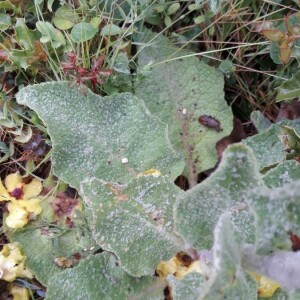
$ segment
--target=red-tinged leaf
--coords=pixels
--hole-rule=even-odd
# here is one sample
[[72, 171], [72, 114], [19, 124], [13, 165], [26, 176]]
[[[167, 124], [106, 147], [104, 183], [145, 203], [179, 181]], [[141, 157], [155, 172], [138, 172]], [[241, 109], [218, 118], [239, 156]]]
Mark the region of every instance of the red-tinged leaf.
[[34, 55], [38, 57], [39, 59], [43, 61], [47, 61], [48, 60], [48, 56], [47, 53], [44, 48], [42, 44], [38, 41], [34, 41]]
[[280, 59], [282, 62], [282, 63], [286, 64], [289, 60], [292, 50], [290, 47], [280, 47], [280, 49], [279, 53]]
[[292, 27], [291, 27], [289, 22], [290, 14], [289, 14], [285, 16], [285, 25], [287, 29], [287, 31], [289, 35], [293, 35]]
[[284, 33], [279, 30], [265, 29], [267, 30], [262, 30], [260, 33], [266, 38], [271, 41], [275, 42], [279, 42], [283, 40], [284, 38]]
[[286, 39], [282, 40], [279, 44], [279, 48], [286, 48], [290, 47], [288, 39]]
[[96, 59], [94, 60], [92, 69], [95, 70], [96, 70], [100, 67], [102, 67], [104, 60], [105, 56], [103, 54], [101, 55]]

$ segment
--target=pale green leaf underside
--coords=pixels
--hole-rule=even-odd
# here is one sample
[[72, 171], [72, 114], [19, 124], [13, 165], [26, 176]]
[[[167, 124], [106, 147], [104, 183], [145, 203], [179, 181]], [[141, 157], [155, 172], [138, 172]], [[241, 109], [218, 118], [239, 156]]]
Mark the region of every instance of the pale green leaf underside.
[[[257, 169], [256, 162], [251, 149], [241, 144], [236, 144], [231, 146], [224, 152], [222, 160], [218, 168], [210, 177], [200, 184], [178, 197], [175, 218], [176, 229], [183, 238], [199, 250], [211, 248], [213, 239], [213, 230], [220, 216], [224, 211], [229, 210], [233, 211], [234, 219], [236, 219], [242, 234], [247, 239], [252, 239], [253, 233], [248, 232], [251, 227], [248, 222], [252, 223], [245, 201], [250, 190], [255, 187], [263, 185], [261, 177]], [[239, 211], [246, 216], [242, 221], [238, 215]]]
[[114, 252], [119, 259], [122, 267], [133, 276], [152, 275], [159, 262], [168, 259], [178, 251], [179, 240], [174, 234], [173, 208], [176, 197], [180, 191], [176, 186], [165, 177], [156, 178], [151, 176], [145, 176], [132, 180], [127, 186], [119, 186], [115, 184], [104, 183], [96, 179], [88, 180], [82, 184], [81, 190], [87, 209], [87, 218], [95, 240], [105, 250]]
[[269, 171], [268, 172], [263, 178], [263, 179], [265, 183], [269, 188], [276, 187], [281, 187], [292, 182], [300, 179], [300, 165], [297, 161], [293, 160], [290, 160], [286, 161], [282, 162], [284, 163], [279, 164], [274, 168]]
[[252, 112], [250, 117], [253, 124], [258, 131], [258, 132], [265, 131], [269, 128], [272, 124], [269, 119], [266, 118], [263, 114], [263, 113], [258, 110]]
[[187, 275], [182, 279], [180, 281], [176, 279], [173, 275], [169, 275], [167, 278], [168, 283], [171, 289], [171, 293], [172, 297], [173, 300], [183, 300], [181, 299], [190, 300], [197, 300], [199, 296], [203, 286], [205, 282], [205, 278], [202, 274], [195, 272]]
[[84, 260], [76, 267], [65, 271], [51, 278], [47, 291], [46, 300], [55, 300], [60, 299], [69, 300], [82, 299], [87, 300], [106, 299], [104, 300], [129, 299], [130, 296], [135, 299], [147, 299], [152, 300], [157, 299], [163, 299], [164, 282], [155, 277], [148, 277], [136, 278], [129, 275], [120, 268], [116, 259], [111, 254], [103, 253], [88, 258]]
[[257, 299], [257, 289], [255, 281], [242, 270], [241, 261], [241, 256], [239, 238], [231, 223], [231, 218], [229, 213], [225, 213], [220, 218], [216, 226], [214, 233], [214, 239], [213, 254], [214, 258], [213, 267], [214, 265], [213, 273], [207, 284], [206, 289], [199, 299], [212, 300], [237, 299], [244, 299], [251, 300]]
[[260, 170], [277, 164], [282, 162], [286, 159], [286, 155], [285, 146], [280, 140], [279, 136], [281, 132], [281, 124], [289, 126], [300, 132], [300, 121], [296, 119], [297, 120], [287, 120], [274, 124], [266, 130], [243, 141], [243, 143], [252, 148], [258, 163]]
[[272, 189], [265, 188], [255, 189], [247, 200], [254, 214], [256, 223], [256, 245], [258, 253], [265, 254], [277, 248], [282, 249], [291, 249], [290, 234], [291, 233], [299, 235], [300, 229], [300, 180], [291, 183], [283, 186], [283, 187]]
[[[35, 111], [48, 127], [48, 131], [52, 141], [53, 147], [52, 161], [54, 173], [63, 180], [75, 188], [79, 189], [80, 182], [86, 178], [95, 177], [100, 178], [106, 181], [124, 182], [128, 181], [138, 173], [154, 168], [174, 179], [181, 173], [183, 164], [178, 154], [174, 151], [169, 142], [166, 126], [146, 110], [144, 103], [130, 93], [117, 94], [110, 97], [100, 97], [87, 90], [85, 95], [75, 87], [70, 88], [66, 82], [57, 82], [29, 86], [21, 90], [17, 95], [17, 101], [21, 104], [27, 105]], [[123, 159], [127, 159], [129, 163], [124, 163]]]
[[[229, 135], [232, 129], [232, 115], [230, 107], [225, 103], [223, 88], [224, 82], [222, 73], [200, 61], [195, 57], [183, 57], [191, 53], [184, 51], [180, 51], [165, 38], [156, 34], [146, 31], [145, 35], [139, 37], [139, 42], [148, 43], [147, 47], [142, 46], [141, 51], [138, 56], [139, 64], [141, 68], [151, 62], [155, 64], [152, 69], [144, 79], [136, 83], [136, 95], [143, 99], [149, 110], [163, 121], [169, 125], [169, 133], [170, 139], [175, 148], [181, 150], [186, 160], [186, 166], [185, 175], [187, 175], [191, 184], [194, 185], [197, 181], [197, 174], [206, 169], [212, 168], [215, 164], [217, 160], [217, 153], [215, 147], [216, 142], [226, 135]], [[222, 131], [218, 132], [214, 129], [208, 128], [200, 124], [198, 118], [204, 115], [211, 116], [219, 120]], [[183, 58], [170, 61], [168, 60], [175, 57], [181, 57]]]

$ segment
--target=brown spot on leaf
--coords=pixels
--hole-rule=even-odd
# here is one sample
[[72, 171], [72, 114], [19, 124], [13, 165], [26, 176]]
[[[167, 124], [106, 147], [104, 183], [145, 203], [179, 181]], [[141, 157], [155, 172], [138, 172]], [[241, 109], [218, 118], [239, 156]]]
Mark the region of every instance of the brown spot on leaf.
[[164, 219], [162, 215], [161, 211], [154, 211], [150, 213], [149, 212], [150, 217], [154, 220], [152, 221], [155, 221], [157, 225], [163, 225], [164, 223]]
[[60, 267], [63, 268], [68, 268], [72, 266], [73, 265], [73, 261], [72, 260], [65, 257], [56, 257], [54, 260], [55, 264]]
[[129, 198], [129, 196], [125, 194], [122, 194], [122, 192], [121, 187], [120, 187], [115, 184], [108, 183], [107, 185], [106, 183], [106, 187], [110, 189], [115, 195], [116, 196], [115, 199], [117, 199], [119, 201], [127, 201]]
[[66, 217], [65, 223], [67, 227], [71, 228], [75, 227], [74, 226], [73, 222], [72, 222], [70, 217]]
[[129, 196], [125, 194], [120, 194], [116, 196], [116, 199], [119, 201], [127, 201], [129, 198]]
[[72, 255], [75, 260], [80, 260], [81, 258], [81, 254], [78, 252], [77, 252]]

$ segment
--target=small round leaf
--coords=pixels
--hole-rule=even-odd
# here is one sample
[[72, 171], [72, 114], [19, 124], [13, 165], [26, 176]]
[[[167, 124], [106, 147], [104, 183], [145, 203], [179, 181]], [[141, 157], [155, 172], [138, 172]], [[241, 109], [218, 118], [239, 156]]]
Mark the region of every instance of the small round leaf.
[[104, 26], [101, 31], [100, 35], [103, 36], [111, 36], [120, 34], [122, 32], [121, 28], [113, 24], [109, 24], [105, 26]]
[[56, 10], [55, 15], [53, 19], [53, 22], [54, 24], [58, 29], [65, 30], [72, 28], [76, 23], [80, 21], [78, 14], [72, 9], [66, 6], [62, 6]]
[[94, 37], [97, 32], [97, 28], [96, 30], [90, 23], [82, 22], [77, 24], [72, 28], [71, 35], [73, 41], [79, 43], [89, 40]]

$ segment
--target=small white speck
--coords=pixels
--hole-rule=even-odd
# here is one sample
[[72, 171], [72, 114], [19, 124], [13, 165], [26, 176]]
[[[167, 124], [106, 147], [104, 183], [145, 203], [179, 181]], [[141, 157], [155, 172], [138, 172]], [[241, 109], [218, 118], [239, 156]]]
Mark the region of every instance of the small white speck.
[[122, 158], [121, 162], [123, 163], [121, 164], [127, 164], [128, 163], [128, 159], [126, 158]]
[[187, 111], [186, 108], [183, 108], [182, 110], [182, 114], [185, 115], [186, 115]]

